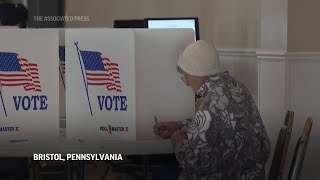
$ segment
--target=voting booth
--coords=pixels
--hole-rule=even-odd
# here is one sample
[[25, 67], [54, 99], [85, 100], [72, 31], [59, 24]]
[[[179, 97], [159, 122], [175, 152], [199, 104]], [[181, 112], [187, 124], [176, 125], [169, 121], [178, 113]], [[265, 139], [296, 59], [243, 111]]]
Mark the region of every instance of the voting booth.
[[152, 126], [158, 122], [183, 120], [194, 116], [194, 95], [191, 89], [184, 84], [176, 70], [176, 64], [180, 54], [187, 45], [194, 41], [194, 31], [187, 29], [118, 29], [96, 28], [84, 29], [63, 29], [1, 30], [0, 39], [0, 95], [1, 99], [0, 128], [1, 156], [29, 156], [35, 153], [98, 153], [149, 154], [168, 153], [173, 151], [170, 141], [161, 139], [153, 134]]
[[192, 117], [194, 113], [194, 96], [192, 90], [186, 86], [180, 78], [176, 70], [176, 64], [180, 54], [187, 45], [194, 41], [194, 34], [192, 30], [186, 29], [141, 29], [137, 30], [127, 29], [66, 29], [65, 33], [66, 61], [66, 117], [67, 145], [71, 151], [120, 153], [129, 154], [158, 153], [164, 153], [172, 151], [171, 142], [162, 140], [154, 136], [152, 126], [156, 124], [155, 117], [160, 121], [176, 121]]
[[[107, 140], [122, 140], [135, 140], [135, 72], [134, 45], [133, 32], [102, 29], [95, 29], [87, 30], [81, 29], [77, 30], [66, 30], [66, 87], [67, 119], [67, 137], [74, 137], [80, 141], [86, 141], [93, 143], [102, 139]], [[113, 33], [108, 33], [108, 31], [113, 31]]]
[[0, 35], [0, 94], [1, 98], [0, 129], [0, 140], [1, 148], [0, 152], [1, 156], [24, 156], [36, 151], [41, 152], [49, 152], [57, 145], [59, 114], [59, 98], [58, 53], [58, 31], [45, 29], [39, 30], [34, 29], [30, 30], [8, 29], [2, 29]]

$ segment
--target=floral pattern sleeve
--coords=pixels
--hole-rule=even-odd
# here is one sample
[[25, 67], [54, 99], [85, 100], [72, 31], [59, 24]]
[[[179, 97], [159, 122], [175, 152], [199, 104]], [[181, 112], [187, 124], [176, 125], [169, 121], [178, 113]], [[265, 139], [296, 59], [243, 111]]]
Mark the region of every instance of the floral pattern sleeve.
[[175, 153], [178, 161], [183, 169], [183, 175], [185, 179], [225, 179], [236, 180], [265, 179], [264, 167], [270, 152], [270, 143], [260, 115], [248, 90], [240, 83], [227, 74], [219, 74], [219, 76], [212, 77], [202, 86], [197, 93], [203, 96], [204, 100], [193, 120], [187, 122], [183, 127], [187, 129], [188, 139], [182, 142], [174, 144]]
[[206, 138], [205, 133], [208, 129], [210, 125], [211, 119], [210, 115], [208, 111], [203, 112], [199, 110], [193, 121], [188, 121], [188, 140], [178, 143], [174, 144], [175, 151], [176, 157], [182, 168], [187, 170], [188, 174], [193, 173], [191, 174], [196, 175], [198, 170], [203, 170], [203, 169], [212, 167], [212, 164], [216, 158], [212, 157], [215, 155], [214, 151], [218, 151], [209, 146]]

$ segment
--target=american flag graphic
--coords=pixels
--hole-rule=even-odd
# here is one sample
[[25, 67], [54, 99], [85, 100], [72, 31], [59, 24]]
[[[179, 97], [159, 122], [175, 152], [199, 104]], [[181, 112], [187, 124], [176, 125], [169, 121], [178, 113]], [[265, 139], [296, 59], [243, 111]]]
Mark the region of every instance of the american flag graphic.
[[60, 68], [63, 74], [65, 74], [65, 46], [59, 46], [59, 54], [60, 64]]
[[0, 52], [0, 81], [2, 86], [23, 86], [25, 91], [34, 91], [41, 92], [40, 80], [39, 77], [38, 68], [37, 64], [33, 63], [30, 63], [27, 59], [21, 58], [19, 58], [19, 55], [15, 53], [9, 52]]
[[115, 63], [111, 62], [109, 58], [105, 57], [103, 57], [102, 53], [93, 51], [82, 51], [81, 49], [80, 53], [83, 61], [88, 85], [97, 86], [106, 86], [107, 90], [111, 91], [122, 92], [119, 74], [119, 68], [117, 63]]

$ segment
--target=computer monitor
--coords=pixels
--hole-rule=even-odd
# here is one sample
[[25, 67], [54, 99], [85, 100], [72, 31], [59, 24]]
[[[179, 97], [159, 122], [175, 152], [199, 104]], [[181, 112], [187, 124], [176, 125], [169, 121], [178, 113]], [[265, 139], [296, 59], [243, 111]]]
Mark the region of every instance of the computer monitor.
[[114, 20], [114, 28], [146, 28], [145, 21], [144, 19], [134, 19], [130, 20]]
[[149, 28], [192, 28], [195, 32], [195, 39], [198, 40], [199, 40], [199, 27], [198, 18], [196, 17], [192, 17], [188, 18], [147, 18], [145, 19], [146, 23], [146, 26]]

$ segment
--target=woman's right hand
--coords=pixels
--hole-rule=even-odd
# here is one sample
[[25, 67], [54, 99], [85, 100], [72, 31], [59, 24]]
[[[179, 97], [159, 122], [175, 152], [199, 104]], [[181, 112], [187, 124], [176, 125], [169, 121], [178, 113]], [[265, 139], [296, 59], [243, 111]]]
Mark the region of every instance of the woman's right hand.
[[177, 122], [162, 122], [158, 123], [159, 124], [153, 126], [154, 134], [157, 135], [162, 138], [167, 139], [171, 137], [172, 135], [178, 128], [179, 127]]

